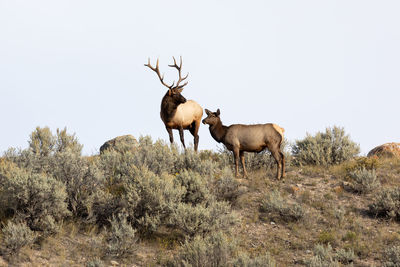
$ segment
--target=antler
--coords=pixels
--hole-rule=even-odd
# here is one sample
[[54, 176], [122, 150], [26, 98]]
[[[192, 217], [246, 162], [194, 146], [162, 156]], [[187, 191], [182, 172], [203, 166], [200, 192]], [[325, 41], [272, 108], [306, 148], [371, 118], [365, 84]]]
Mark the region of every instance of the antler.
[[155, 72], [156, 72], [162, 84], [171, 90], [173, 88], [174, 84], [174, 82], [173, 81], [172, 85], [169, 85], [164, 82], [164, 74], [161, 76], [159, 69], [159, 59], [157, 59], [156, 66], [155, 68], [151, 66], [150, 59], [149, 57], [148, 62], [148, 64], [143, 64], [148, 67]]
[[184, 77], [182, 79], [181, 75], [182, 59], [181, 55], [180, 57], [180, 63], [179, 67], [176, 63], [175, 57], [173, 57], [174, 63], [173, 65], [169, 65], [167, 66], [173, 67], [177, 69], [179, 74], [179, 79], [174, 89], [180, 89], [187, 85], [188, 83], [187, 81], [182, 85], [179, 84], [186, 79], [188, 77], [189, 73]]

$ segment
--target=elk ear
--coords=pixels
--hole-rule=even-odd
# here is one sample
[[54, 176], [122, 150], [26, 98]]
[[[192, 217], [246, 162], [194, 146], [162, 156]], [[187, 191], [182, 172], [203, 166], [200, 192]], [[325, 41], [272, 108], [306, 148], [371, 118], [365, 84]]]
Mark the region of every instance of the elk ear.
[[168, 95], [171, 96], [172, 94], [172, 90], [170, 88], [168, 91]]
[[220, 109], [217, 109], [216, 115], [219, 116], [220, 114]]
[[212, 112], [207, 109], [205, 109], [206, 114], [208, 115], [212, 114], [210, 113]]
[[177, 92], [180, 93], [183, 91], [183, 88], [179, 89], [178, 88]]

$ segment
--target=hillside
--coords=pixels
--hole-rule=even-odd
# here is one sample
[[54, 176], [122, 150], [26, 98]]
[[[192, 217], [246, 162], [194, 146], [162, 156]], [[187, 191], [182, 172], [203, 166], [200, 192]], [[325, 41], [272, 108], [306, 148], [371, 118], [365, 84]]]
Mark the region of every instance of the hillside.
[[297, 266], [399, 266], [400, 254], [400, 160], [354, 157], [337, 164], [321, 166], [296, 165], [292, 155], [287, 155], [287, 177], [280, 181], [275, 179], [275, 166], [268, 153], [247, 156], [249, 179], [233, 178], [232, 156], [226, 151], [217, 152], [205, 151], [196, 154], [190, 149], [183, 152], [160, 141], [154, 142], [148, 137], [142, 137], [135, 149], [124, 152], [108, 151], [100, 155], [85, 157], [79, 155], [76, 144], [62, 151], [54, 149], [45, 153], [34, 153], [26, 151], [9, 150], [0, 160], [0, 192], [2, 229], [0, 266], [191, 266]]

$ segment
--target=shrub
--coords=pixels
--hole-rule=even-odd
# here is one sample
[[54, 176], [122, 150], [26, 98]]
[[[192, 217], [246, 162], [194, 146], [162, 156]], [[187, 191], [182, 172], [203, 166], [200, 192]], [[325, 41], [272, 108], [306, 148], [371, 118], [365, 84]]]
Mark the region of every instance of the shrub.
[[400, 188], [390, 188], [388, 189], [384, 189], [377, 192], [373, 203], [369, 205], [369, 212], [375, 216], [382, 216], [389, 217], [395, 219], [400, 220]]
[[33, 244], [35, 237], [34, 233], [24, 222], [20, 222], [8, 221], [7, 225], [0, 231], [2, 232], [0, 246], [0, 251], [2, 255], [9, 255], [18, 254], [21, 248], [25, 246]]
[[384, 252], [384, 257], [385, 261], [383, 264], [384, 267], [396, 267], [400, 266], [400, 246], [392, 246], [394, 247], [387, 248]]
[[375, 170], [380, 166], [380, 162], [379, 162], [377, 157], [358, 157], [353, 160], [349, 161], [345, 166], [345, 169], [347, 173], [348, 173], [362, 169], [371, 170]]
[[212, 186], [211, 189], [214, 195], [216, 196], [217, 200], [228, 201], [234, 201], [238, 198], [240, 194], [239, 187], [239, 182], [235, 178], [232, 172], [229, 168], [225, 167], [220, 173], [216, 173], [214, 177], [215, 178]]
[[310, 267], [339, 267], [339, 262], [335, 261], [333, 255], [332, 248], [329, 244], [325, 247], [322, 245], [316, 245], [314, 248], [314, 255], [311, 259], [306, 262], [306, 265]]
[[303, 218], [305, 212], [301, 205], [296, 203], [292, 204], [288, 204], [286, 200], [282, 197], [278, 190], [276, 190], [266, 194], [261, 203], [260, 210], [266, 213], [270, 213], [273, 215], [277, 215], [283, 220], [288, 222], [293, 221], [297, 221]]
[[322, 231], [318, 236], [318, 242], [323, 244], [327, 244], [334, 243], [336, 241], [335, 232], [331, 231]]
[[187, 170], [191, 170], [198, 173], [202, 176], [211, 176], [216, 170], [218, 166], [216, 162], [215, 162], [210, 159], [202, 159], [201, 155], [190, 148], [188, 148], [181, 154], [177, 157], [177, 161], [175, 164], [175, 172], [179, 172], [185, 169]]
[[69, 215], [66, 202], [67, 195], [64, 184], [51, 177], [46, 176], [42, 174], [33, 174], [17, 167], [13, 167], [6, 172], [1, 173], [4, 187], [0, 193], [0, 209], [4, 214], [6, 210], [10, 213], [26, 221], [29, 227], [33, 230], [42, 231], [46, 234], [50, 233], [57, 232], [58, 228], [58, 223], [65, 217]]
[[57, 129], [56, 135], [53, 135], [50, 129], [47, 127], [44, 128], [36, 127], [35, 131], [31, 133], [29, 142], [29, 150], [34, 154], [43, 157], [49, 156], [52, 154], [59, 152], [69, 151], [80, 155], [82, 149], [82, 145], [80, 144], [75, 136], [75, 134], [69, 135], [66, 128], [62, 130]]
[[[140, 231], [150, 233], [156, 230], [159, 226], [167, 223], [170, 216], [180, 202], [185, 192], [185, 188], [175, 185], [172, 176], [166, 175], [158, 176], [151, 172], [145, 169], [140, 169], [133, 178], [134, 184], [130, 186], [139, 197], [139, 200], [136, 204], [136, 206], [133, 210], [133, 215], [135, 219], [135, 224]], [[131, 193], [128, 189], [127, 193]]]
[[186, 234], [192, 237], [198, 234], [204, 235], [205, 234], [211, 232], [228, 230], [232, 226], [236, 224], [238, 220], [238, 216], [232, 211], [228, 203], [215, 201], [211, 201], [206, 204], [200, 204], [193, 206], [191, 204], [179, 203], [175, 210], [173, 212], [171, 219], [171, 224], [175, 227], [182, 230]]
[[72, 154], [80, 155], [83, 146], [79, 144], [75, 134], [71, 135], [68, 134], [66, 128], [62, 130], [57, 129], [57, 134], [53, 135], [48, 127], [43, 128], [37, 127], [35, 131], [31, 133], [29, 142], [29, 148], [24, 150], [18, 150], [14, 148], [10, 148], [4, 155], [7, 159], [17, 164], [21, 168], [27, 169], [34, 173], [42, 173], [51, 174], [55, 163], [54, 155], [64, 152], [74, 153]]
[[371, 192], [379, 186], [380, 186], [380, 183], [377, 177], [376, 173], [374, 169], [370, 170], [366, 170], [368, 169], [364, 168], [354, 171], [350, 172], [348, 176], [349, 176], [352, 182], [351, 186], [353, 191], [360, 193], [369, 193]]
[[302, 140], [297, 140], [292, 148], [292, 152], [294, 157], [294, 162], [298, 165], [329, 165], [338, 164], [352, 158], [358, 154], [360, 150], [358, 145], [352, 141], [348, 135], [346, 135], [344, 129], [336, 126], [332, 128], [327, 128], [325, 133], [318, 132], [315, 136], [308, 135]]
[[306, 265], [310, 267], [323, 267], [327, 266], [338, 267], [342, 264], [347, 265], [351, 265], [355, 259], [354, 250], [347, 250], [341, 249], [334, 253], [329, 243], [326, 247], [322, 245], [318, 244], [314, 248], [314, 256], [306, 262]]
[[273, 267], [277, 266], [275, 260], [271, 257], [269, 253], [266, 253], [263, 255], [252, 258], [250, 258], [247, 254], [241, 253], [235, 260], [233, 264], [234, 267]]
[[[204, 158], [199, 154], [194, 152], [193, 149], [188, 148], [181, 154], [175, 144], [170, 146], [163, 141], [159, 140], [154, 143], [150, 136], [141, 136], [135, 151], [128, 151], [124, 153], [120, 153], [116, 151], [112, 151], [106, 150], [100, 157], [108, 164], [113, 162], [118, 164], [125, 163], [129, 163], [128, 166], [133, 165], [140, 168], [140, 167], [145, 166], [150, 170], [156, 174], [159, 175], [165, 172], [171, 174], [179, 173], [184, 170], [193, 170], [203, 176], [205, 175], [210, 176], [217, 168], [217, 163], [208, 158]], [[110, 161], [113, 157], [115, 161]]]
[[97, 258], [92, 259], [86, 263], [86, 267], [102, 267], [106, 266], [104, 262], [99, 258], [95, 257]]
[[135, 164], [133, 154], [129, 152], [124, 153], [120, 153], [116, 151], [112, 150], [107, 150], [100, 155], [99, 165], [103, 172], [108, 184], [118, 184], [124, 179], [133, 175], [134, 171]]
[[336, 260], [343, 264], [350, 264], [354, 262], [355, 258], [356, 258], [353, 250], [351, 249], [347, 250], [343, 249], [338, 249], [340, 250], [337, 250], [335, 257]]
[[133, 164], [138, 167], [145, 166], [150, 170], [156, 174], [160, 174], [164, 172], [171, 174], [175, 173], [175, 167], [177, 160], [179, 154], [176, 146], [172, 145], [171, 148], [163, 141], [159, 140], [153, 144], [151, 137], [147, 136], [139, 138], [139, 143], [138, 148], [136, 152], [131, 154]]
[[77, 154], [70, 151], [56, 153], [52, 166], [52, 175], [58, 180], [65, 184], [68, 196], [67, 201], [69, 210], [76, 216], [84, 217], [88, 216], [90, 210], [93, 204], [93, 197], [96, 191], [105, 182], [103, 174], [96, 165], [96, 162], [90, 162], [85, 158], [82, 157]]
[[167, 224], [172, 212], [181, 201], [185, 192], [185, 188], [174, 183], [174, 177], [167, 174], [157, 175], [145, 167], [138, 168], [132, 165], [128, 171], [129, 175], [120, 176], [117, 180], [112, 177], [107, 177], [104, 192], [97, 192], [94, 198], [92, 216], [100, 223], [104, 222], [104, 218], [108, 219], [113, 215], [124, 212], [128, 215], [128, 219], [135, 227], [139, 232], [149, 234], [156, 230], [159, 226]]
[[127, 216], [123, 214], [119, 214], [117, 217], [113, 217], [110, 221], [111, 226], [106, 238], [107, 246], [107, 254], [114, 256], [119, 257], [125, 256], [130, 254], [135, 250], [136, 244], [137, 239], [135, 235], [136, 232], [128, 222], [127, 220]]
[[44, 128], [36, 127], [35, 131], [32, 132], [30, 136], [30, 140], [28, 141], [30, 150], [33, 154], [41, 156], [49, 156], [53, 150], [56, 141], [49, 128], [47, 127]]
[[195, 205], [204, 202], [210, 198], [210, 194], [207, 181], [198, 173], [191, 170], [189, 171], [185, 170], [176, 176], [174, 183], [179, 186], [183, 186], [186, 190], [186, 193], [183, 198], [183, 202], [188, 203]]
[[59, 152], [64, 152], [68, 151], [75, 154], [80, 155], [82, 150], [83, 145], [81, 145], [78, 141], [77, 136], [76, 138], [75, 133], [71, 135], [67, 133], [67, 131], [66, 127], [62, 130], [57, 129], [55, 139], [55, 144], [54, 149], [56, 153]]
[[191, 241], [187, 240], [185, 242], [181, 248], [179, 254], [175, 258], [174, 263], [171, 264], [171, 266], [213, 266], [217, 267], [222, 266], [228, 266], [231, 261], [236, 245], [227, 236], [220, 232], [216, 232], [218, 233], [213, 233], [205, 237], [197, 236]]

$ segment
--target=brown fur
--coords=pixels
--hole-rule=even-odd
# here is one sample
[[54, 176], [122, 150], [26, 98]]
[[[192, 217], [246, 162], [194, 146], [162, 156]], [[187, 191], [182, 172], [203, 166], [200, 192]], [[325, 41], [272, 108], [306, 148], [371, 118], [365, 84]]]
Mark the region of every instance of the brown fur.
[[221, 121], [219, 116], [221, 111], [218, 108], [217, 112], [212, 112], [206, 109], [207, 118], [203, 120], [203, 124], [209, 124], [209, 129], [212, 136], [217, 142], [222, 142], [228, 150], [233, 151], [234, 155], [235, 163], [236, 176], [238, 176], [239, 157], [241, 161], [243, 169], [243, 175], [247, 178], [247, 173], [244, 160], [244, 152], [261, 152], [266, 148], [269, 150], [276, 161], [277, 165], [277, 180], [285, 176], [285, 164], [284, 155], [281, 151], [280, 147], [283, 140], [283, 135], [284, 129], [275, 124], [267, 123], [269, 124], [256, 124], [252, 125], [236, 124], [228, 126], [224, 126]]
[[174, 139], [173, 136], [172, 129], [177, 129], [180, 135], [180, 139], [185, 149], [184, 135], [183, 130], [189, 130], [194, 137], [194, 148], [197, 152], [199, 139], [198, 133], [203, 112], [202, 108], [199, 104], [192, 100], [187, 101], [181, 94], [184, 87], [189, 82], [179, 85], [189, 76], [181, 77], [182, 58], [179, 67], [176, 63], [175, 57], [174, 59], [174, 64], [169, 66], [177, 69], [179, 76], [178, 82], [171, 85], [166, 84], [164, 81], [164, 76], [160, 74], [159, 67], [159, 60], [157, 60], [156, 67], [152, 67], [149, 58], [148, 64], [144, 64], [158, 74], [161, 83], [169, 89], [164, 96], [161, 102], [160, 116], [165, 125], [167, 131], [169, 135], [170, 141], [172, 144]]

